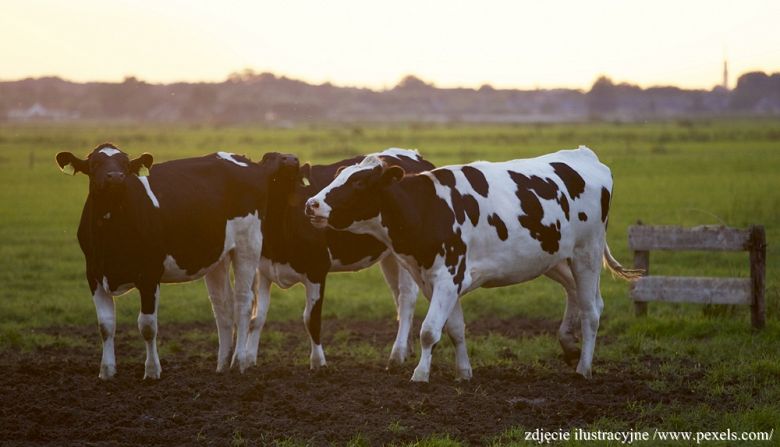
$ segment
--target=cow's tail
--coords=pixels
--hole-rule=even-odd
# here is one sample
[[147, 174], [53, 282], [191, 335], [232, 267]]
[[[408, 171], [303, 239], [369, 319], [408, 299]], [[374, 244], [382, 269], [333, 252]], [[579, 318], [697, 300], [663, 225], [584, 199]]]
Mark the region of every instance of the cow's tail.
[[634, 281], [640, 278], [646, 272], [641, 269], [629, 269], [622, 266], [611, 254], [608, 244], [605, 242], [603, 258], [604, 264], [612, 273], [616, 277], [629, 281]]

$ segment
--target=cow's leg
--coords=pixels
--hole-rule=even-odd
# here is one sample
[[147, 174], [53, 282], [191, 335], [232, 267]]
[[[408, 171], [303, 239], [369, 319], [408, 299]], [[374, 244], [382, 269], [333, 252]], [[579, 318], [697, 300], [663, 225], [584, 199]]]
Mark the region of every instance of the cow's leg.
[[325, 280], [320, 283], [305, 282], [306, 294], [306, 303], [303, 315], [304, 324], [309, 335], [311, 343], [310, 368], [315, 369], [326, 366], [326, 361], [320, 338], [321, 332], [321, 319], [322, 307], [324, 296]]
[[440, 340], [443, 327], [457, 302], [459, 296], [449, 280], [445, 280], [446, 285], [435, 285], [428, 312], [421, 328], [420, 338], [421, 348], [421, 356], [417, 367], [416, 367], [411, 380], [415, 382], [428, 382], [430, 373], [433, 346]]
[[419, 289], [411, 274], [399, 264], [398, 259], [391, 255], [384, 258], [380, 263], [385, 279], [392, 292], [396, 304], [398, 325], [397, 335], [389, 359], [389, 365], [396, 364], [400, 365], [404, 362], [407, 356], [413, 353], [412, 340], [410, 334], [413, 323], [414, 311]]
[[230, 357], [233, 346], [233, 317], [232, 288], [230, 284], [230, 278], [229, 271], [230, 261], [229, 257], [225, 257], [221, 264], [216, 266], [205, 275], [205, 280], [216, 322], [219, 340], [218, 360], [216, 372], [221, 372], [225, 371], [229, 364]]
[[146, 355], [144, 379], [159, 379], [161, 371], [160, 361], [157, 350], [157, 333], [158, 329], [157, 316], [159, 301], [159, 294], [160, 288], [158, 283], [152, 286], [148, 285], [139, 287], [139, 291], [141, 296], [141, 310], [137, 321], [139, 330], [146, 344]]
[[266, 321], [267, 314], [270, 303], [270, 294], [271, 282], [258, 271], [253, 285], [256, 302], [253, 308], [253, 316], [250, 323], [250, 333], [247, 342], [247, 350], [251, 365], [256, 365], [261, 334], [263, 328]]
[[472, 377], [472, 370], [468, 356], [465, 338], [465, 324], [460, 301], [458, 298], [445, 324], [447, 332], [455, 347], [457, 380], [470, 380]]
[[563, 350], [565, 361], [574, 367], [579, 358], [581, 353], [577, 343], [577, 334], [580, 328], [578, 304], [576, 283], [570, 268], [566, 261], [562, 261], [544, 274], [559, 283], [566, 289], [567, 298], [565, 312], [558, 333], [559, 342]]
[[252, 285], [257, 271], [259, 259], [259, 247], [247, 247], [238, 245], [232, 253], [235, 282], [234, 291], [234, 315], [236, 330], [236, 341], [234, 354], [231, 365], [233, 367], [237, 366], [242, 374], [251, 364], [247, 349], [253, 299]]
[[591, 378], [592, 363], [600, 317], [603, 306], [603, 301], [600, 296], [599, 285], [599, 279], [601, 267], [601, 258], [603, 251], [603, 244], [594, 243], [581, 249], [576, 248], [571, 265], [573, 274], [576, 282], [578, 305], [580, 313], [582, 336], [582, 350], [576, 372], [587, 378]]
[[116, 325], [115, 306], [113, 297], [104, 290], [102, 285], [98, 284], [93, 295], [93, 300], [96, 310], [100, 334], [101, 334], [103, 351], [99, 375], [99, 378], [105, 380], [110, 379], [116, 374], [116, 366], [114, 346], [115, 329]]

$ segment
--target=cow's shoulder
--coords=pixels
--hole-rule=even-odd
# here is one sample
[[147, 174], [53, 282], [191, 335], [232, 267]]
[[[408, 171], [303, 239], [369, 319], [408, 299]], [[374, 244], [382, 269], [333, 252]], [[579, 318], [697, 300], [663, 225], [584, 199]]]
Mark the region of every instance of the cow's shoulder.
[[311, 188], [307, 188], [312, 194], [315, 194], [331, 183], [336, 176], [340, 169], [360, 163], [366, 157], [362, 156], [356, 156], [330, 164], [312, 165], [308, 163], [301, 166], [300, 171], [302, 178], [307, 180], [305, 182], [310, 184]]
[[432, 170], [435, 166], [423, 158], [417, 150], [412, 149], [390, 148], [372, 155], [379, 157], [386, 165], [398, 166], [408, 173], [415, 173]]
[[430, 268], [438, 255], [442, 254], [444, 244], [452, 240], [454, 232], [455, 212], [445, 199], [437, 192], [433, 173], [428, 172], [407, 177], [389, 192], [395, 196], [392, 207], [383, 208], [382, 219], [383, 223], [388, 229], [388, 234], [396, 252], [412, 256], [421, 267]]

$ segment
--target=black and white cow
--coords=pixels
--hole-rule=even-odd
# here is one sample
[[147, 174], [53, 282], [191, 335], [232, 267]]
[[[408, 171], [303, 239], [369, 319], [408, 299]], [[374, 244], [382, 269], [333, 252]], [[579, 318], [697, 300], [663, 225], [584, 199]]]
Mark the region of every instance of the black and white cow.
[[610, 171], [589, 148], [581, 147], [534, 158], [497, 163], [481, 162], [440, 168], [407, 177], [401, 168], [385, 165], [381, 159], [369, 156], [359, 164], [344, 169], [331, 184], [307, 201], [306, 211], [315, 225], [372, 235], [390, 246], [411, 273], [431, 304], [421, 329], [422, 355], [412, 377], [412, 381], [429, 381], [432, 347], [439, 341], [445, 322], [456, 347], [456, 364], [460, 379], [469, 379], [472, 374], [465, 343], [465, 328], [459, 297], [479, 287], [497, 287], [523, 282], [544, 274], [565, 285], [569, 299], [559, 335], [564, 350], [571, 354], [577, 350], [572, 324], [581, 320], [582, 346], [576, 372], [589, 378], [603, 301], [598, 290], [602, 258], [615, 273], [628, 280], [638, 273], [625, 269], [612, 257], [606, 244], [606, 226], [613, 181]]
[[[84, 161], [69, 152], [57, 153], [56, 160], [63, 172], [70, 174], [80, 172], [89, 176], [89, 193], [84, 206], [78, 231], [78, 240], [86, 260], [86, 277], [96, 309], [103, 346], [103, 352], [99, 377], [107, 380], [116, 374], [114, 346], [115, 318], [114, 297], [137, 287], [141, 300], [138, 327], [146, 343], [145, 378], [159, 378], [161, 369], [156, 346], [158, 303], [161, 283], [186, 282], [205, 276], [219, 332], [218, 372], [226, 368], [230, 353], [235, 318], [237, 343], [233, 361], [243, 371], [250, 363], [246, 348], [253, 296], [252, 287], [259, 261], [262, 243], [261, 222], [267, 202], [266, 178], [285, 165], [298, 166], [295, 157], [279, 158], [273, 163], [254, 163], [243, 157], [224, 152], [152, 165], [153, 157], [146, 153], [133, 160], [112, 144], [103, 144], [94, 149]], [[232, 263], [235, 279], [235, 294], [231, 289], [229, 269]]]
[[[271, 283], [286, 288], [302, 282], [306, 290], [306, 303], [303, 319], [311, 340], [310, 364], [313, 369], [324, 366], [326, 362], [320, 339], [321, 316], [326, 277], [329, 272], [358, 271], [379, 262], [383, 273], [395, 299], [399, 323], [397, 336], [390, 355], [390, 363], [402, 363], [409, 352], [409, 337], [418, 290], [416, 283], [384, 244], [371, 235], [359, 234], [314, 228], [304, 213], [304, 202], [332, 181], [339, 169], [359, 163], [365, 158], [361, 156], [328, 165], [301, 166], [300, 172], [287, 170], [269, 178], [269, 200], [266, 219], [262, 221], [263, 245], [260, 266], [257, 315], [252, 325], [249, 341], [250, 356], [256, 358], [256, 349], [269, 304]], [[411, 173], [433, 169], [433, 165], [421, 158], [417, 151], [393, 148], [368, 156], [390, 166], [397, 166]], [[275, 154], [265, 154], [271, 158]]]

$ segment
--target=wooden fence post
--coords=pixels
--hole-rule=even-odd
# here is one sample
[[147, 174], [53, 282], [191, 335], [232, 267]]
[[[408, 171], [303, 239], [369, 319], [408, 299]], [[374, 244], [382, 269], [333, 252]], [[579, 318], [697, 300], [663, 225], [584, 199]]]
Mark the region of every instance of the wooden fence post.
[[[649, 256], [650, 252], [645, 250], [639, 251], [634, 251], [634, 268], [644, 270], [644, 275], [649, 275]], [[635, 313], [638, 317], [647, 315], [647, 302], [635, 301]], [[637, 220], [637, 225], [641, 225], [643, 224], [641, 220]]]
[[751, 304], [751, 321], [754, 328], [760, 329], [764, 327], [766, 318], [765, 293], [766, 253], [766, 246], [765, 229], [762, 225], [754, 226], [750, 227], [750, 264], [752, 297]]

